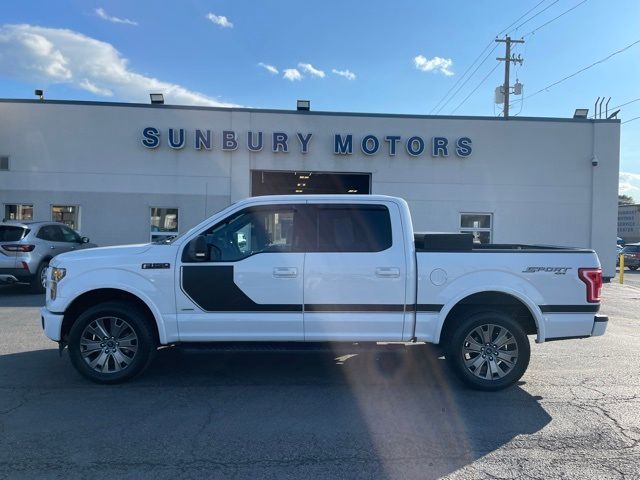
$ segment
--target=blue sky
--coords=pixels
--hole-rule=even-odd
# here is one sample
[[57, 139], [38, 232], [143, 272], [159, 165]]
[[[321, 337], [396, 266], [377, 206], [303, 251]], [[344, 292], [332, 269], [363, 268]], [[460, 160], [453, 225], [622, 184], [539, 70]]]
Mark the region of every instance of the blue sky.
[[[47, 98], [147, 102], [150, 89], [163, 90], [168, 103], [240, 105], [261, 108], [293, 108], [297, 98], [310, 98], [313, 110], [407, 113], [428, 114], [493, 38], [531, 8], [538, 6], [510, 29], [513, 38], [523, 36], [576, 5], [575, 9], [526, 37], [526, 43], [513, 51], [524, 57], [524, 65], [512, 69], [512, 78], [524, 84], [524, 102], [513, 105], [511, 113], [526, 116], [571, 116], [576, 107], [589, 107], [592, 114], [595, 99], [601, 95], [612, 96], [611, 107], [640, 97], [640, 44], [585, 72], [531, 98], [525, 97], [639, 39], [640, 2], [636, 0], [605, 0], [447, 1], [277, 1], [263, 2], [210, 0], [160, 1], [89, 0], [48, 1], [24, 0], [4, 4], [0, 31], [0, 98], [32, 98], [33, 88], [44, 88]], [[640, 198], [640, 119], [622, 125], [621, 190]], [[497, 115], [500, 110], [493, 103], [493, 89], [502, 82], [503, 70], [500, 65], [455, 113], [467, 115]], [[439, 114], [451, 114], [496, 64], [495, 57], [504, 53], [500, 45]], [[622, 108], [623, 122], [640, 115], [640, 100]], [[260, 63], [276, 68], [274, 74]], [[515, 28], [542, 10], [535, 18]]]

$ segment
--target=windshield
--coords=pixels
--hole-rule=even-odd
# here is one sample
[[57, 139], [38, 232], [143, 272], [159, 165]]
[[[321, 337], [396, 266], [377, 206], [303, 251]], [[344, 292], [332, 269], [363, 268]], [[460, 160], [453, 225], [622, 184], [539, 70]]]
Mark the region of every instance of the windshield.
[[[151, 243], [165, 245], [170, 245], [181, 239], [186, 236], [188, 236], [195, 232], [199, 228], [205, 228], [199, 224], [184, 232], [175, 236], [166, 237], [161, 240], [156, 241]], [[237, 202], [233, 202], [232, 204], [224, 208], [219, 210], [212, 214], [207, 218], [217, 215], [226, 210], [233, 208], [236, 203]]]

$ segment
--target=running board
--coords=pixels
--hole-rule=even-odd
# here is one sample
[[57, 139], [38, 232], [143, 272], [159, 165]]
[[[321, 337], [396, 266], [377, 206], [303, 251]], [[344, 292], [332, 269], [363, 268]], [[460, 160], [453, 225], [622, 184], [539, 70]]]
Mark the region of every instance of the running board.
[[356, 343], [338, 342], [334, 343], [320, 342], [214, 342], [210, 343], [188, 342], [175, 344], [182, 350], [190, 352], [235, 352], [239, 353], [250, 352], [291, 353], [319, 352], [354, 353], [390, 351], [396, 351], [407, 347], [416, 345], [415, 343], [391, 342], [378, 343], [372, 342]]

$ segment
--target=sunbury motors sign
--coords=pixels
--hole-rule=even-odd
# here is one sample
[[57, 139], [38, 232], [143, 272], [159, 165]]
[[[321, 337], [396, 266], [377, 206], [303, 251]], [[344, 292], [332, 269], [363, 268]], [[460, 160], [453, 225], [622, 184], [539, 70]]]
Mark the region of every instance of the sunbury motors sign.
[[[220, 132], [204, 129], [187, 130], [183, 128], [169, 128], [166, 133], [155, 127], [145, 127], [142, 132], [142, 145], [150, 149], [160, 148], [163, 144], [172, 149], [179, 150], [190, 146], [196, 150], [206, 150], [219, 149], [223, 151], [233, 151], [243, 148], [250, 152], [261, 152], [265, 147], [276, 153], [287, 153], [294, 150], [304, 154], [311, 152], [313, 133], [297, 133], [250, 131], [240, 134], [235, 131], [225, 130]], [[434, 157], [448, 157], [452, 155], [463, 158], [470, 156], [472, 152], [472, 140], [468, 137], [461, 137], [454, 139], [438, 136], [429, 137], [417, 135], [406, 137], [398, 135], [378, 135], [368, 134], [360, 137], [349, 133], [343, 134], [337, 133], [332, 135], [333, 143], [333, 154], [338, 155], [350, 155], [358, 150], [367, 155], [386, 154], [393, 157], [402, 149], [412, 156], [430, 155]]]

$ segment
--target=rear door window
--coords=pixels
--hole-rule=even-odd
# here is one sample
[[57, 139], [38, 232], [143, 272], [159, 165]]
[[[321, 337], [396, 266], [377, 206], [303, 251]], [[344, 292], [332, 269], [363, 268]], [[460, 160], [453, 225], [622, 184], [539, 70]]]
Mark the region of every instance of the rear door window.
[[25, 237], [29, 230], [23, 227], [15, 226], [0, 226], [0, 242], [5, 242], [18, 241]]
[[62, 232], [57, 225], [46, 225], [41, 227], [37, 235], [37, 237], [43, 240], [49, 241], [60, 242], [64, 241], [63, 238]]
[[309, 245], [309, 251], [324, 252], [379, 252], [392, 247], [392, 232], [390, 215], [387, 207], [380, 205], [346, 204], [315, 205], [316, 230], [315, 241]]

